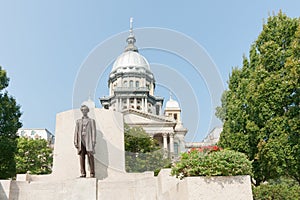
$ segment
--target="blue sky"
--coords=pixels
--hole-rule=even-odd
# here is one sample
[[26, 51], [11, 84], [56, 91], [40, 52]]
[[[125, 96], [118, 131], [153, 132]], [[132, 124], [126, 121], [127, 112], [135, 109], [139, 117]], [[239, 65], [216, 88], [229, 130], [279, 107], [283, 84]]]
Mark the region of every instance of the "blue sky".
[[[7, 72], [11, 80], [7, 91], [17, 99], [23, 113], [22, 120], [24, 128], [46, 128], [52, 132], [55, 131], [55, 114], [73, 108], [73, 99], [74, 83], [83, 63], [97, 46], [113, 36], [128, 30], [130, 17], [134, 17], [134, 28], [155, 27], [173, 30], [186, 35], [195, 41], [203, 48], [214, 63], [218, 70], [225, 86], [232, 68], [241, 65], [243, 54], [247, 55], [250, 46], [262, 29], [263, 19], [267, 18], [269, 14], [277, 13], [280, 9], [290, 17], [299, 17], [300, 1], [232, 1], [150, 1], [60, 1], [56, 0], [50, 1], [0, 1], [0, 64]], [[204, 79], [195, 80], [190, 64], [181, 58], [163, 51], [145, 49], [140, 51], [150, 63], [157, 63], [168, 66], [178, 72], [194, 89], [198, 107], [197, 113], [200, 117], [196, 121], [191, 112], [195, 105], [186, 105], [184, 99], [172, 89], [174, 98], [178, 100], [183, 110], [183, 123], [190, 130], [187, 140], [200, 141], [212, 127], [221, 123], [216, 120], [211, 124], [211, 117], [214, 111], [207, 85]], [[98, 98], [108, 94], [105, 72], [100, 78], [92, 97], [99, 107]], [[169, 86], [161, 84], [158, 77], [158, 84], [156, 95], [165, 97], [165, 103], [169, 97]], [[137, 46], [143, 42], [143, 38], [136, 34]], [[122, 44], [116, 55], [121, 53], [125, 44], [126, 35]], [[106, 69], [106, 75], [110, 70], [109, 65]], [[99, 58], [106, 57], [103, 53]], [[188, 49], [184, 51], [193, 54]], [[187, 94], [185, 98], [190, 98]]]

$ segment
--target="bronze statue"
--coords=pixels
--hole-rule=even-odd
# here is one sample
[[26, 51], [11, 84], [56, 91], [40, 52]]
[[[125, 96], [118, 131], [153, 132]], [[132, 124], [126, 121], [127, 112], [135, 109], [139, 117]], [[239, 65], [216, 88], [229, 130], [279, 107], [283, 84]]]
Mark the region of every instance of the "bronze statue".
[[83, 115], [82, 118], [77, 120], [76, 123], [75, 131], [74, 136], [74, 144], [77, 149], [79, 157], [80, 157], [80, 167], [81, 173], [80, 177], [84, 178], [85, 176], [86, 178], [85, 159], [85, 155], [87, 155], [90, 168], [90, 177], [95, 177], [94, 156], [95, 152], [96, 136], [96, 129], [95, 120], [88, 117], [89, 108], [86, 105], [82, 105], [80, 109]]

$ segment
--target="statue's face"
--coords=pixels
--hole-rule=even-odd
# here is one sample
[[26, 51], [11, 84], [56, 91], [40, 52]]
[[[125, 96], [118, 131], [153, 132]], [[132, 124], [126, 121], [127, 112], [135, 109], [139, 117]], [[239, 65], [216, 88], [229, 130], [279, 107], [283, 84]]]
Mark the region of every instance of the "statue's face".
[[82, 107], [84, 108], [81, 108], [81, 111], [84, 116], [88, 116], [87, 115], [89, 111], [90, 110], [86, 107]]

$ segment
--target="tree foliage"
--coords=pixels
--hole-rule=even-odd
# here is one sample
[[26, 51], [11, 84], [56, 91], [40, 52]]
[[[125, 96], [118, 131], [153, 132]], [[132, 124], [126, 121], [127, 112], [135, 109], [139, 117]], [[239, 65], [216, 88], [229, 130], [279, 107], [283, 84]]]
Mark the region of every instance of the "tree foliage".
[[155, 140], [146, 133], [143, 128], [139, 127], [129, 127], [126, 123], [124, 127], [125, 147], [126, 152], [125, 156], [126, 164], [125, 162], [127, 172], [136, 172], [153, 171], [157, 174], [160, 169], [170, 164], [170, 160], [164, 157], [164, 153], [158, 145], [157, 141]]
[[129, 126], [125, 124], [124, 128], [125, 146], [125, 151], [135, 153], [142, 153], [151, 152], [159, 149], [157, 142], [146, 133], [143, 128], [139, 127], [129, 127]]
[[300, 199], [300, 185], [296, 184], [294, 180], [288, 179], [283, 177], [274, 181], [275, 180], [270, 180], [270, 182], [265, 184], [261, 184], [260, 186], [253, 188], [253, 195], [255, 200], [270, 200], [268, 199], [277, 200], [291, 200]]
[[0, 153], [1, 151], [0, 158], [0, 179], [4, 179], [13, 177], [16, 172], [16, 167], [14, 157], [15, 153], [17, 149], [17, 144], [16, 140], [17, 136], [17, 131], [22, 125], [19, 120], [21, 116], [20, 107], [16, 102], [14, 98], [10, 96], [6, 90], [3, 90], [8, 86], [9, 80], [6, 74], [6, 70], [5, 72], [0, 65]]
[[18, 143], [17, 148], [18, 150], [15, 157], [16, 163], [16, 169], [18, 174], [23, 174], [28, 172], [29, 170], [31, 174], [47, 174], [51, 173], [52, 162], [53, 160], [52, 150], [48, 145], [47, 141], [44, 139], [32, 139], [23, 137], [19, 137], [21, 138], [18, 138]]
[[242, 153], [230, 150], [224, 150], [220, 149], [216, 146], [210, 148], [202, 149], [204, 148], [197, 149], [193, 149], [188, 152], [182, 153], [179, 161], [173, 165], [171, 173], [172, 175], [182, 179], [183, 177], [196, 176], [224, 176], [247, 175], [252, 175], [252, 169], [251, 162], [248, 160], [246, 155]]
[[243, 68], [234, 68], [230, 76], [229, 83], [229, 89], [223, 93], [222, 100], [222, 106], [217, 108], [216, 115], [224, 121], [223, 131], [220, 138], [219, 145], [226, 148], [230, 148], [245, 153], [253, 162], [254, 176], [257, 185], [267, 180], [277, 178], [283, 175], [292, 177], [300, 183], [300, 101], [300, 26], [299, 19], [293, 19], [288, 17], [280, 11], [277, 16], [270, 16], [267, 21], [263, 26], [263, 30], [251, 47], [249, 54], [249, 58], [243, 57]]

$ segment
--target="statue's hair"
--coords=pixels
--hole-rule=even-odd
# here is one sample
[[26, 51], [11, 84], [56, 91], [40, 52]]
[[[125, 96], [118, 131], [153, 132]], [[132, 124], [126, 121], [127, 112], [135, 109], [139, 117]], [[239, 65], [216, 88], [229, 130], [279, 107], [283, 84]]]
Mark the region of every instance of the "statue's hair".
[[87, 108], [89, 112], [89, 107], [85, 105], [81, 105], [80, 111], [81, 110], [84, 108]]

